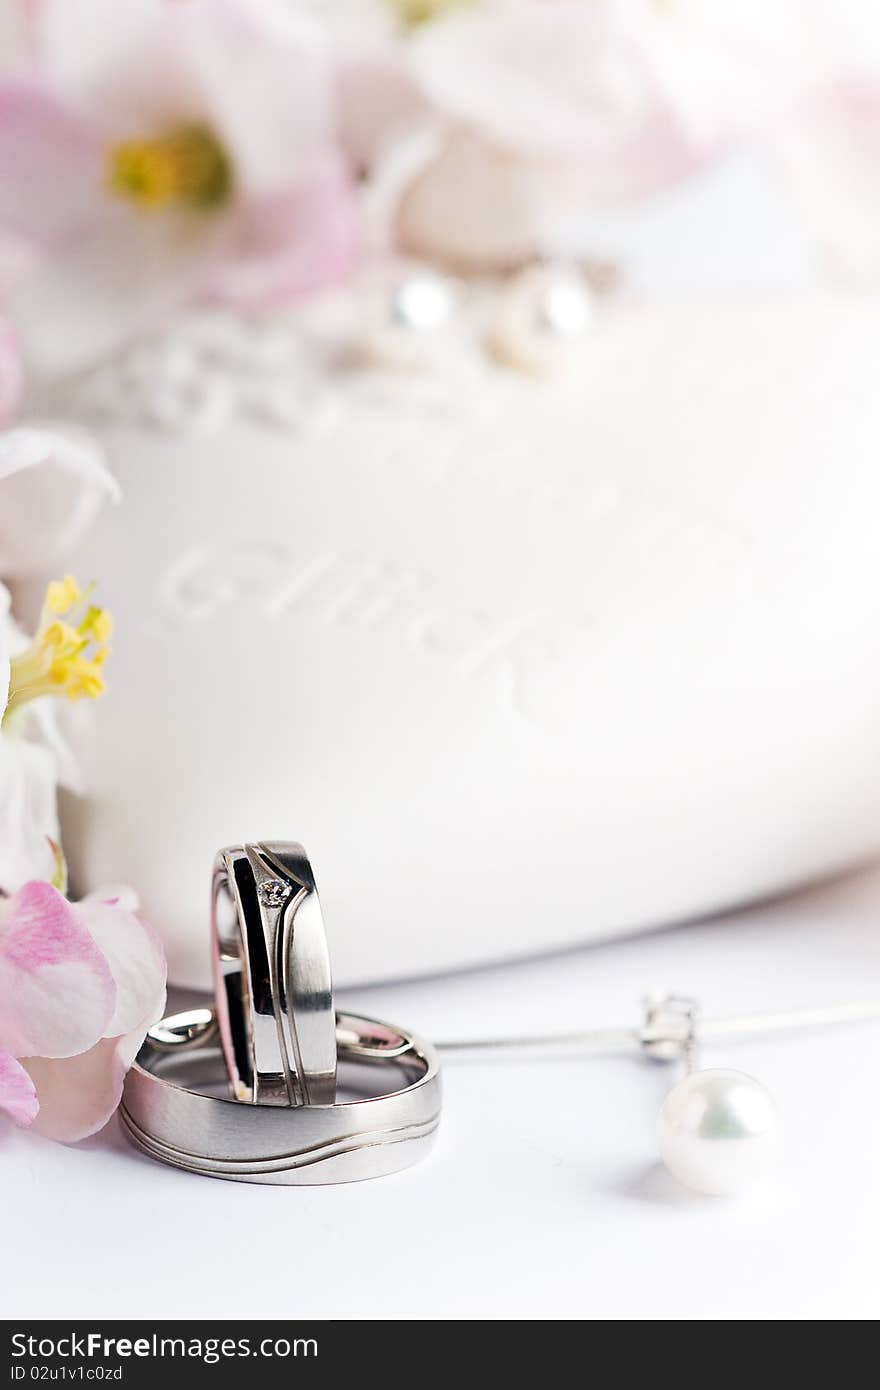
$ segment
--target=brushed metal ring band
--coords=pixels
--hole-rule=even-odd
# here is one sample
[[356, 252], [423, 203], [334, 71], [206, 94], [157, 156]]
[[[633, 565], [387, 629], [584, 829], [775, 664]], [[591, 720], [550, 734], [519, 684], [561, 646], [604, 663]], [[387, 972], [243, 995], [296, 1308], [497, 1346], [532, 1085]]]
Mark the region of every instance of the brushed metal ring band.
[[212, 930], [217, 1008], [220, 1035], [233, 1092], [237, 1099], [260, 1104], [293, 1106], [333, 1104], [336, 1085], [336, 1032], [330, 965], [319, 898], [309, 860], [302, 846], [293, 842], [271, 841], [234, 846], [220, 851], [215, 858], [212, 888]]
[[337, 1014], [336, 1034], [341, 1075], [359, 1098], [325, 1106], [286, 1107], [244, 1104], [203, 1089], [226, 1081], [216, 1010], [200, 1009], [167, 1018], [152, 1028], [126, 1079], [119, 1115], [130, 1141], [151, 1157], [194, 1173], [238, 1181], [267, 1184], [306, 1185], [364, 1180], [402, 1169], [419, 1160], [430, 1147], [439, 1121], [441, 1098], [439, 1063], [435, 1048], [409, 1033], [361, 1016]]

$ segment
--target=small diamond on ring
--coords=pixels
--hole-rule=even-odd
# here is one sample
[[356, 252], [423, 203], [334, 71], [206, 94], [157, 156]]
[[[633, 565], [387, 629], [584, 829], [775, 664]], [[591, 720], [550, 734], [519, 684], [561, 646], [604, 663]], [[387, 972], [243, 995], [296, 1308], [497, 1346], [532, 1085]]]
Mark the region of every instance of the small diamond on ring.
[[266, 879], [259, 884], [257, 890], [259, 898], [265, 906], [273, 909], [280, 907], [288, 896], [288, 890], [285, 884], [276, 879]]

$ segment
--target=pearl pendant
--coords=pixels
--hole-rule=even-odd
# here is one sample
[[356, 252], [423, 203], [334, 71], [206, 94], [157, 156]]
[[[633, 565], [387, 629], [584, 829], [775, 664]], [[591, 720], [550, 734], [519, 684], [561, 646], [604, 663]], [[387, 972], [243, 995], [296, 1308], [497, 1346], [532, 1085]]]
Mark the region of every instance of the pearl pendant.
[[737, 1194], [763, 1177], [774, 1161], [778, 1143], [776, 1105], [767, 1090], [757, 1080], [738, 1070], [709, 1069], [692, 1072], [671, 1089], [662, 1107], [659, 1119], [659, 1144], [663, 1161], [672, 1175], [691, 1190], [712, 1195]]

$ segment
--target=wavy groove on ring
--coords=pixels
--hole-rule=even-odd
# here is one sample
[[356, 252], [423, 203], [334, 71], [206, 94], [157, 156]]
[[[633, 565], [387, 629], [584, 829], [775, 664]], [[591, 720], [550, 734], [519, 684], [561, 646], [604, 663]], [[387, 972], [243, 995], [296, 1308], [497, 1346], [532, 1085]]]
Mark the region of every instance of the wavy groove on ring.
[[336, 1014], [336, 1039], [339, 1062], [354, 1069], [357, 1092], [364, 1089], [363, 1069], [369, 1071], [368, 1095], [332, 1105], [298, 1107], [247, 1103], [203, 1089], [224, 1080], [216, 1010], [198, 1009], [162, 1020], [149, 1034], [126, 1078], [120, 1116], [125, 1134], [144, 1153], [179, 1169], [227, 1180], [289, 1186], [357, 1181], [392, 1173], [409, 1166], [429, 1151], [439, 1122], [442, 1090], [437, 1052], [429, 1043], [394, 1026], [355, 1014]]
[[253, 1158], [233, 1159], [215, 1159], [164, 1143], [142, 1130], [123, 1105], [120, 1109], [120, 1116], [134, 1143], [145, 1152], [175, 1166], [184, 1167], [190, 1171], [211, 1175], [241, 1176], [295, 1171], [363, 1150], [428, 1139], [438, 1128], [440, 1117], [439, 1112], [424, 1121], [392, 1129], [382, 1128], [357, 1134], [344, 1135], [307, 1148], [261, 1160]]

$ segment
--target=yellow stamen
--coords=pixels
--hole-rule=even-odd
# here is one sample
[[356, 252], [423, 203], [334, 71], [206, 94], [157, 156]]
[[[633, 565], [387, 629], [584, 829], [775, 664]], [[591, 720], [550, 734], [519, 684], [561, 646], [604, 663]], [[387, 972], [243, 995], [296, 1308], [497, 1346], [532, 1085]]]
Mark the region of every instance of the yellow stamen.
[[95, 698], [104, 692], [103, 668], [109, 652], [108, 642], [112, 632], [112, 618], [104, 610], [87, 602], [91, 590], [83, 591], [71, 575], [48, 586], [39, 628], [30, 646], [12, 659], [9, 699], [2, 721], [5, 725], [16, 712], [32, 700], [46, 696], [66, 696], [71, 699]]
[[232, 190], [232, 166], [224, 147], [210, 129], [197, 123], [179, 127], [161, 136], [151, 139], [124, 141], [110, 148], [108, 182], [110, 190], [145, 212], [163, 211], [172, 206], [205, 209], [216, 208], [226, 202]]
[[103, 646], [109, 642], [112, 636], [113, 628], [113, 620], [111, 615], [100, 607], [90, 606], [80, 627], [80, 632], [89, 633], [95, 642]]
[[388, 0], [392, 7], [397, 13], [403, 27], [410, 29], [429, 22], [449, 12], [462, 9], [475, 7], [481, 0]]
[[82, 598], [82, 593], [73, 575], [68, 575], [61, 581], [53, 581], [48, 586], [45, 599], [45, 603], [48, 610], [55, 614], [61, 614], [73, 608]]

